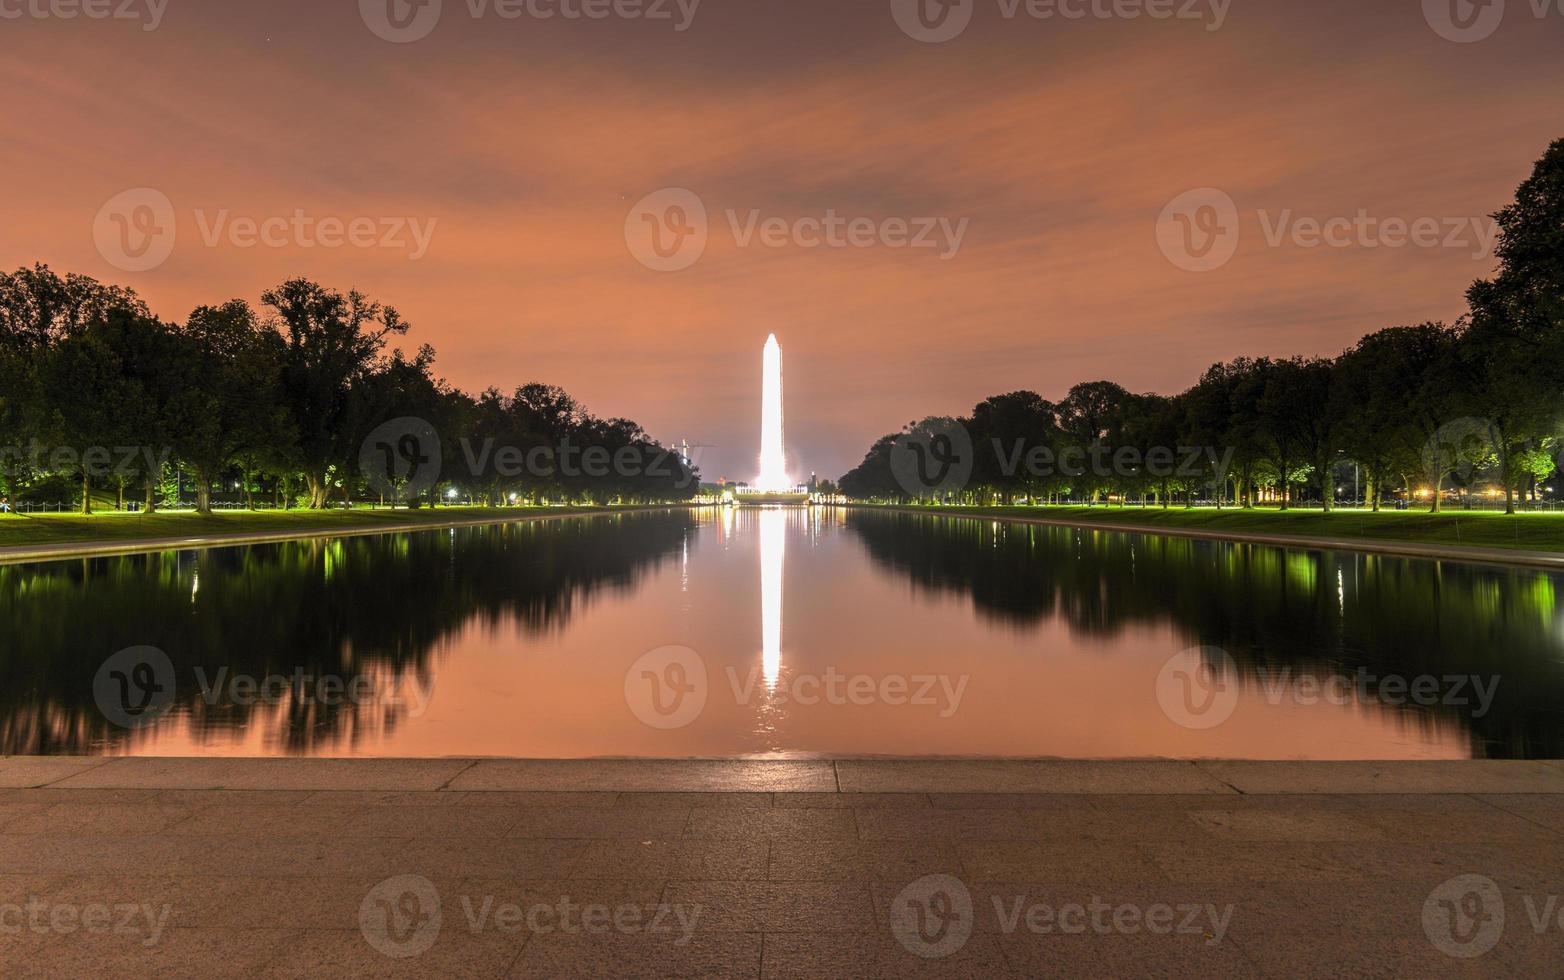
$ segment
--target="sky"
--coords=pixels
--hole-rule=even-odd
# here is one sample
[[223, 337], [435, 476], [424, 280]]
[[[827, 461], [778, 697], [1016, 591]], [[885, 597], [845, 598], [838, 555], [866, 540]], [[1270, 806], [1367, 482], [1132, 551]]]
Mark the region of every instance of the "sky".
[[752, 479], [759, 448], [761, 346], [774, 331], [785, 350], [788, 460], [795, 475], [840, 476], [880, 437], [923, 415], [964, 413], [985, 396], [1025, 388], [1057, 400], [1076, 382], [1107, 378], [1135, 391], [1181, 392], [1214, 362], [1242, 355], [1334, 355], [1373, 329], [1461, 315], [1467, 285], [1492, 270], [1490, 221], [1550, 142], [1564, 136], [1564, 2], [1514, 0], [1474, 8], [1464, 0], [951, 0], [833, 0], [266, 0], [0, 0], [0, 79], [4, 79], [0, 267], [46, 264], [132, 287], [166, 320], [300, 276], [394, 305], [413, 326], [406, 343], [436, 347], [438, 373], [468, 391], [542, 381], [563, 386], [601, 417], [630, 416], [665, 443], [694, 442], [706, 478]]

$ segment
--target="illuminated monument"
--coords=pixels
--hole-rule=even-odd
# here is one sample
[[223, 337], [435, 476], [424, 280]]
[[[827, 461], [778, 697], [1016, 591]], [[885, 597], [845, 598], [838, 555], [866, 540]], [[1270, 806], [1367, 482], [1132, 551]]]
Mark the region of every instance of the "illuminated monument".
[[784, 445], [784, 430], [782, 350], [774, 334], [768, 336], [763, 355], [761, 449], [759, 459], [759, 473], [745, 503], [799, 503], [807, 501], [807, 493], [796, 489], [787, 472]]

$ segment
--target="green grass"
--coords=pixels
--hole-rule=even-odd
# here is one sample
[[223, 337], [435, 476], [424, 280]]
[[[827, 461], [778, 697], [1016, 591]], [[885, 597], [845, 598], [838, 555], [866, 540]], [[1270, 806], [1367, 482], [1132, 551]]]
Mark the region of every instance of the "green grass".
[[1110, 523], [1318, 538], [1361, 539], [1538, 551], [1564, 551], [1564, 513], [1504, 515], [1492, 512], [1448, 510], [1436, 515], [1421, 511], [1380, 511], [1337, 510], [1327, 514], [1320, 510], [1242, 509], [1129, 507], [1114, 506], [1091, 507], [950, 507], [926, 508], [934, 512], [1025, 516], [1096, 523]]
[[95, 514], [0, 515], [0, 547], [84, 543], [122, 543], [163, 538], [283, 532], [299, 533], [413, 524], [438, 525], [480, 519], [502, 520], [531, 514], [604, 512], [614, 508], [511, 507], [496, 509], [481, 507], [443, 507], [436, 509], [384, 509], [260, 511], [219, 512], [206, 517], [192, 512], [129, 513], [108, 511]]

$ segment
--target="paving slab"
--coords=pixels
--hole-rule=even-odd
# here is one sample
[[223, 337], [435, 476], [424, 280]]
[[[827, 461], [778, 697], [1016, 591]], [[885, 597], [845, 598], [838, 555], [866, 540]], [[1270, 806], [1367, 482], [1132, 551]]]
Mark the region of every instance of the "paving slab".
[[481, 760], [457, 776], [448, 787], [453, 790], [470, 791], [500, 790], [505, 791], [740, 792], [829, 792], [837, 789], [835, 769], [830, 761], [667, 760]]
[[[988, 977], [1075, 976], [1548, 976], [1564, 956], [1564, 930], [1532, 926], [1564, 879], [1564, 795], [1527, 790], [1477, 795], [1449, 791], [1466, 767], [1430, 768], [1406, 784], [1431, 790], [1333, 795], [1319, 791], [1328, 781], [1306, 771], [1294, 783], [1310, 790], [1244, 795], [1187, 763], [1221, 788], [1158, 793], [1124, 791], [1122, 776], [1104, 780], [1105, 792], [872, 791], [539, 789], [454, 790], [421, 774], [425, 789], [8, 789], [0, 806], [0, 902], [76, 915], [93, 907], [168, 909], [165, 931], [148, 947], [142, 934], [92, 936], [60, 927], [0, 936], [0, 975], [362, 976], [773, 976]], [[1490, 951], [1459, 959], [1424, 931], [1450, 908], [1463, 914], [1487, 880], [1502, 898], [1506, 927]], [[783, 771], [706, 764], [644, 764], [675, 780], [776, 783]], [[895, 928], [917, 900], [922, 930], [959, 939], [942, 952]], [[1150, 923], [1186, 923], [1185, 910], [1211, 908], [1194, 931], [1150, 935]], [[561, 784], [624, 780], [622, 767], [600, 767], [587, 779], [579, 769]], [[944, 762], [901, 766], [902, 780], [927, 764], [935, 787], [955, 781]], [[599, 931], [561, 930], [552, 915], [564, 908]], [[1069, 907], [1088, 917], [1084, 932], [1056, 929]], [[156, 765], [140, 773], [155, 786], [172, 777]], [[428, 948], [405, 948], [433, 923]], [[928, 901], [930, 875], [950, 902]], [[480, 766], [456, 759], [438, 764], [466, 773]], [[425, 884], [430, 904], [403, 882]]]
[[1511, 760], [1437, 760], [1385, 762], [1333, 761], [1208, 761], [1197, 763], [1199, 770], [1245, 794], [1412, 794], [1441, 793], [1564, 793], [1564, 768], [1546, 762]]
[[1178, 761], [976, 760], [844, 760], [836, 763], [841, 790], [849, 792], [977, 793], [1059, 793], [1230, 794], [1236, 791], [1191, 763]]
[[52, 786], [87, 789], [147, 788], [164, 789], [296, 790], [438, 790], [473, 763], [463, 760], [417, 759], [308, 759], [144, 758], [118, 758], [52, 782]]

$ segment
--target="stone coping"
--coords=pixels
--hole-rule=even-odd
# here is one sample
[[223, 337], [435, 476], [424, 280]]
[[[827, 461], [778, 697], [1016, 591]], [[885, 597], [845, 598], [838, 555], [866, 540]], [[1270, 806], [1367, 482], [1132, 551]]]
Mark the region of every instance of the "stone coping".
[[1457, 561], [1463, 563], [1531, 567], [1564, 570], [1564, 553], [1412, 542], [1355, 537], [1325, 537], [1233, 531], [1211, 528], [1197, 528], [1000, 513], [990, 514], [937, 509], [884, 506], [844, 505], [870, 511], [984, 521], [998, 521], [1150, 536], [1178, 537], [1320, 551], [1346, 551], [1387, 555], [1395, 557]]
[[402, 522], [378, 525], [292, 528], [274, 531], [256, 531], [221, 534], [4, 546], [0, 548], [0, 565], [85, 557], [95, 557], [274, 543], [322, 538], [342, 538], [441, 530], [581, 517], [613, 516], [619, 514], [669, 510], [696, 505], [671, 504], [598, 508], [533, 509], [517, 513], [507, 513], [502, 509], [492, 515], [472, 516], [422, 522]]
[[0, 788], [203, 790], [347, 790], [393, 792], [522, 792], [1011, 793], [1081, 795], [1154, 795], [1511, 794], [1564, 794], [1564, 761], [1459, 760], [1453, 761], [1363, 761], [856, 759], [777, 760], [713, 759], [604, 759], [598, 760], [45, 757], [0, 757]]

